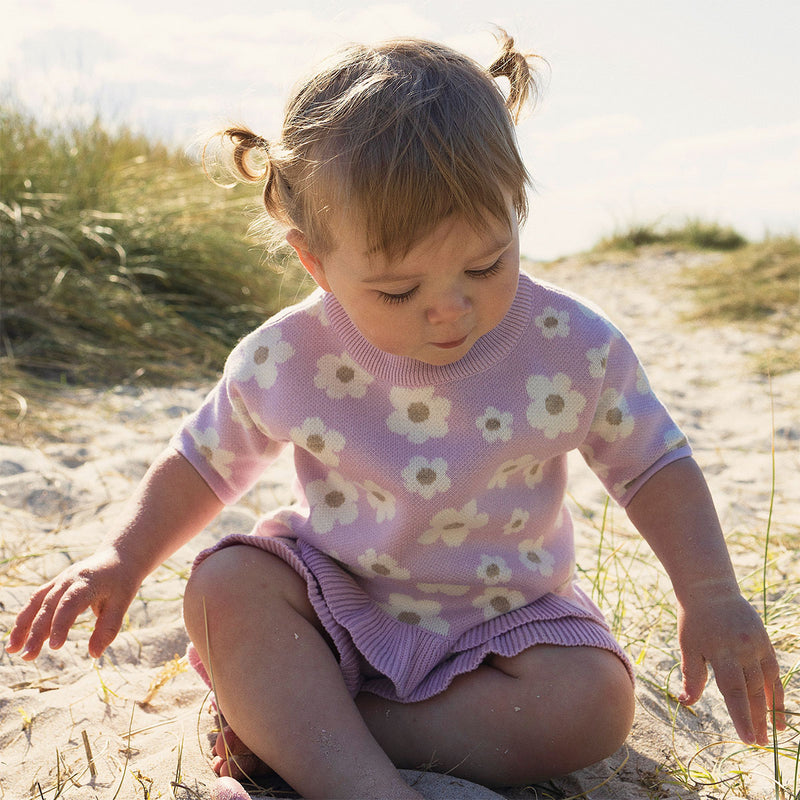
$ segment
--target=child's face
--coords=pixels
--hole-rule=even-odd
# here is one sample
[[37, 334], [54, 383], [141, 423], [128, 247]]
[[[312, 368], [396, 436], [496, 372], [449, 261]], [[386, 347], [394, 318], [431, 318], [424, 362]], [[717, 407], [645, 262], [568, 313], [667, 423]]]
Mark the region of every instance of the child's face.
[[508, 311], [515, 296], [519, 274], [519, 235], [516, 222], [511, 229], [491, 215], [486, 230], [477, 231], [461, 218], [447, 219], [411, 249], [407, 255], [390, 263], [383, 255], [368, 252], [364, 235], [352, 225], [341, 225], [336, 230], [335, 247], [323, 257], [316, 257], [304, 248], [301, 233], [292, 230], [287, 238], [308, 270], [321, 287], [335, 296], [365, 338], [373, 345], [390, 354], [410, 357], [434, 365], [449, 364], [463, 357], [478, 339], [496, 326]]

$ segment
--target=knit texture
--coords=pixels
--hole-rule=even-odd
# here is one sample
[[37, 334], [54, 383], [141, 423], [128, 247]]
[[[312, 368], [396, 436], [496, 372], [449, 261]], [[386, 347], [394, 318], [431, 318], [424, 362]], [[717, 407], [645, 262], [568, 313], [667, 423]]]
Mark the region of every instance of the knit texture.
[[364, 339], [333, 296], [320, 291], [265, 323], [241, 342], [230, 355], [222, 379], [172, 441], [225, 504], [241, 498], [285, 444], [293, 443], [299, 502], [260, 519], [250, 536], [230, 536], [216, 546], [249, 543], [282, 557], [306, 580], [311, 602], [338, 649], [343, 675], [352, 694], [365, 690], [403, 701], [421, 700], [445, 689], [454, 676], [475, 668], [490, 653], [513, 655], [536, 643], [601, 646], [625, 658], [594, 604], [576, 584], [572, 520], [564, 503], [568, 452], [578, 449], [614, 499], [624, 507], [653, 472], [691, 452], [685, 438], [652, 391], [643, 370], [625, 337], [597, 310], [568, 293], [522, 275], [513, 305], [501, 323], [477, 342], [461, 360], [440, 367], [385, 354]]

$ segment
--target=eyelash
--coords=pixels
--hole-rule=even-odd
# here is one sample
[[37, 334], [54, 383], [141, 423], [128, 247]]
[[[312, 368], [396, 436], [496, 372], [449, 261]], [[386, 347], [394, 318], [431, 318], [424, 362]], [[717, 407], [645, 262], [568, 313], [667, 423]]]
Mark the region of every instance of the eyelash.
[[[416, 293], [418, 286], [406, 292], [399, 294], [392, 294], [380, 292], [380, 296], [383, 301], [390, 305], [398, 305], [407, 302]], [[466, 274], [475, 279], [486, 279], [498, 273], [502, 268], [501, 260], [498, 260], [491, 266], [483, 270], [467, 271]]]

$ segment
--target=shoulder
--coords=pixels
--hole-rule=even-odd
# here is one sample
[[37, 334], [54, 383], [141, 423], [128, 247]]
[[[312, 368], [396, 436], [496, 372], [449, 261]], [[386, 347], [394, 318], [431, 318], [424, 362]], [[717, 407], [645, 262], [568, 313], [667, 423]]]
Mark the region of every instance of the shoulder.
[[563, 342], [584, 340], [609, 342], [618, 338], [624, 338], [621, 332], [602, 309], [590, 300], [567, 289], [529, 275], [523, 275], [523, 279], [531, 283], [533, 300], [531, 312], [534, 334], [549, 340], [554, 340]]
[[321, 339], [320, 332], [328, 327], [321, 290], [315, 290], [306, 298], [278, 312], [241, 339], [229, 355], [225, 370], [229, 377], [247, 379], [253, 375], [254, 369], [267, 369], [290, 359], [319, 343]]

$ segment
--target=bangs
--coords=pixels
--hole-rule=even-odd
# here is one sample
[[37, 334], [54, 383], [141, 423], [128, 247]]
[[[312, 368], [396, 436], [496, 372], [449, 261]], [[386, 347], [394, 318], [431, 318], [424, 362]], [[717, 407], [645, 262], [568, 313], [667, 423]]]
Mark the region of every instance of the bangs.
[[318, 138], [308, 152], [301, 196], [306, 197], [306, 234], [321, 252], [333, 246], [333, 227], [342, 216], [362, 226], [369, 249], [393, 258], [402, 255], [447, 217], [459, 217], [478, 230], [486, 229], [488, 214], [511, 227], [509, 196], [518, 223], [525, 221], [529, 176], [518, 152], [513, 123], [500, 89], [477, 65], [451, 51], [420, 54], [420, 44], [416, 41], [412, 50], [399, 43], [376, 55], [385, 63], [354, 81], [351, 73], [346, 97], [315, 111], [329, 121], [327, 136]]

